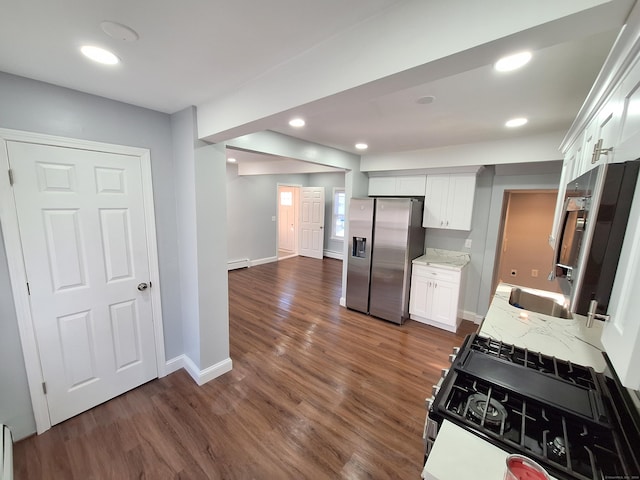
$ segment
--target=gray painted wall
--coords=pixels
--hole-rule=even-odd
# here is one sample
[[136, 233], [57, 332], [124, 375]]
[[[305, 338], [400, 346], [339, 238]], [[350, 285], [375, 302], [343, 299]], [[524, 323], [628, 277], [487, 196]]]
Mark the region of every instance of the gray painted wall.
[[[168, 359], [183, 353], [179, 287], [179, 274], [175, 199], [173, 186], [174, 178], [170, 116], [165, 114], [0, 72], [0, 127], [13, 129], [150, 149], [154, 195], [166, 355]], [[0, 417], [0, 421], [5, 422], [20, 436], [35, 432], [22, 357], [16, 347], [19, 343], [17, 324], [9, 282], [4, 247], [0, 251], [0, 302], [3, 306], [1, 322], [3, 343], [13, 344], [10, 355], [10, 367], [0, 370], [0, 385], [14, 385], [13, 389], [1, 388], [0, 405], [27, 405], [30, 415], [13, 412], [11, 418]]]
[[1, 227], [0, 230], [0, 382], [2, 386], [0, 390], [0, 422], [9, 425], [15, 438], [22, 438], [35, 432], [36, 428], [31, 403], [18, 328], [8, 275], [8, 270]]
[[226, 153], [224, 143], [200, 147], [195, 152], [195, 178], [198, 269], [200, 344], [200, 357], [197, 364], [202, 370], [229, 359], [229, 333], [227, 251], [227, 239], [225, 232], [227, 211], [226, 198]]
[[[333, 187], [344, 187], [344, 172], [283, 175], [261, 175], [239, 176], [237, 165], [227, 164], [226, 170], [227, 188], [227, 236], [228, 250], [227, 257], [229, 261], [245, 259], [256, 261], [277, 257], [277, 222], [272, 221], [272, 217], [277, 215], [277, 185], [317, 186], [325, 188], [325, 226], [330, 225], [331, 217]], [[330, 239], [331, 230], [325, 227], [325, 249], [342, 253], [342, 243]]]
[[[493, 294], [492, 289], [493, 272], [501, 218], [504, 190], [553, 189], [559, 187], [560, 173], [535, 174], [526, 164], [519, 169], [516, 165], [511, 168], [508, 175], [497, 174], [493, 166], [487, 167], [480, 172], [477, 179], [471, 232], [427, 229], [425, 240], [426, 247], [469, 252], [472, 260], [467, 267], [467, 281], [464, 296], [464, 310], [482, 317], [486, 314]], [[472, 239], [472, 247], [468, 250], [464, 246], [466, 238]]]
[[183, 352], [199, 367], [200, 348], [198, 293], [198, 265], [196, 213], [196, 195], [193, 187], [195, 180], [195, 144], [194, 133], [195, 129], [193, 108], [188, 108], [171, 115], [173, 153], [175, 168], [174, 185], [176, 201], [177, 221], [177, 244], [180, 268], [179, 273], [179, 283], [181, 303], [181, 331], [183, 342]]

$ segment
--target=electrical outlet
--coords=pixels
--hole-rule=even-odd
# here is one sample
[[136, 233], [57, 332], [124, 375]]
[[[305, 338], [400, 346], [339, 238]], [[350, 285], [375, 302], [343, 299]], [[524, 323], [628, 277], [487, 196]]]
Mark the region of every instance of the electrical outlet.
[[516, 269], [512, 269], [510, 273], [510, 275], [515, 277], [516, 275], [517, 277], [517, 271]]
[[472, 239], [468, 238], [465, 241], [465, 248], [471, 248], [472, 246]]
[[272, 216], [271, 220], [273, 221], [271, 222], [275, 222], [276, 220], [276, 216]]
[[531, 272], [531, 276], [534, 277], [538, 277], [538, 270], [536, 269], [532, 269]]

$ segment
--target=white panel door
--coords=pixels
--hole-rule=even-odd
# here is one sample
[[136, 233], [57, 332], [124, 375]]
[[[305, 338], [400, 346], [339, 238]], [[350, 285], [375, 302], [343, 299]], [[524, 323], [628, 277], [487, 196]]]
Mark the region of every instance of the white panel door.
[[300, 248], [299, 255], [304, 256], [321, 259], [323, 258], [324, 228], [324, 212], [325, 208], [324, 191], [324, 187], [303, 187], [301, 190]]
[[148, 290], [139, 291], [138, 286], [149, 281], [149, 264], [146, 237], [140, 157], [9, 141], [7, 145], [10, 165], [14, 174], [14, 193], [30, 295], [30, 307], [46, 389], [51, 424], [55, 424], [157, 377], [157, 369], [151, 301]]
[[278, 189], [278, 249], [293, 253], [296, 253], [296, 240], [295, 197], [295, 187], [281, 186]]

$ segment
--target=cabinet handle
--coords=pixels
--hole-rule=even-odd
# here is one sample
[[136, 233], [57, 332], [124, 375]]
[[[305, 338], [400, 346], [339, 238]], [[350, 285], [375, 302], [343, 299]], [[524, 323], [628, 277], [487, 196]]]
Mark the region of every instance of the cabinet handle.
[[449, 221], [447, 220], [446, 222], [446, 226], [448, 226], [449, 225]]
[[613, 147], [606, 148], [602, 148], [603, 140], [601, 137], [594, 145], [594, 146], [591, 163], [593, 164], [599, 161], [600, 156], [603, 155], [607, 155], [611, 152], [613, 151]]
[[437, 284], [438, 283], [434, 282], [434, 288], [437, 288]]

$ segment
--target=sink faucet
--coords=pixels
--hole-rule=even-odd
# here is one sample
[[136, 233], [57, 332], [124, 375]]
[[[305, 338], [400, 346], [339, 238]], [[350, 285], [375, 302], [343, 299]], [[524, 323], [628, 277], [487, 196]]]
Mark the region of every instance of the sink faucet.
[[606, 321], [610, 319], [609, 315], [600, 314], [596, 312], [598, 305], [597, 300], [591, 300], [587, 314], [587, 318], [586, 327], [590, 329], [593, 325], [594, 319], [598, 319]]

